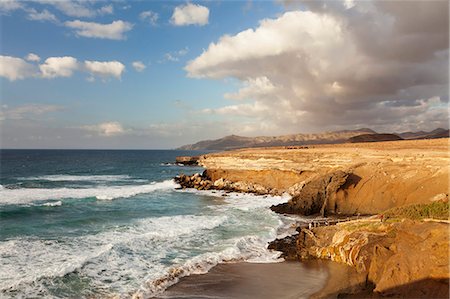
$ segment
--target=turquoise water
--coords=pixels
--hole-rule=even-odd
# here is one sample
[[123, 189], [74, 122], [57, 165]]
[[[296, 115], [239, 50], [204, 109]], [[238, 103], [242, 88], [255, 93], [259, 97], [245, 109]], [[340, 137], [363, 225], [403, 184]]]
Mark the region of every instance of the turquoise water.
[[178, 189], [172, 178], [179, 173], [203, 172], [203, 168], [178, 166], [172, 163], [177, 155], [193, 155], [199, 153], [174, 151], [135, 151], [31, 150], [1, 150], [0, 223], [0, 297], [83, 297], [116, 295], [126, 297], [136, 294], [148, 297], [159, 293], [183, 276], [205, 272], [218, 263], [243, 260], [254, 262], [274, 262], [279, 255], [266, 249], [267, 241], [286, 231], [292, 220], [275, 214], [268, 209], [270, 205], [285, 202], [288, 198], [215, 193]]

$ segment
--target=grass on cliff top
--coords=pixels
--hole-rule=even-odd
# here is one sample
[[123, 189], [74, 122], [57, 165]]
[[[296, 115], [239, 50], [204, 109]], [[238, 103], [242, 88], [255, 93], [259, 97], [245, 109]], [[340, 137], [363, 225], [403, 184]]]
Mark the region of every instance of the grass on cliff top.
[[401, 207], [394, 208], [390, 209], [383, 213], [383, 214], [386, 219], [393, 218], [405, 218], [415, 220], [427, 219], [428, 218], [434, 219], [449, 220], [449, 202], [437, 201], [429, 204], [418, 204]]

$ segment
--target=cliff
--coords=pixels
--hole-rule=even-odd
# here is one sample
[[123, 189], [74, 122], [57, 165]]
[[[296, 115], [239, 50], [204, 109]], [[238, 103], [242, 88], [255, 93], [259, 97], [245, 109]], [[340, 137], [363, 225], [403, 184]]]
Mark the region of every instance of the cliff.
[[203, 190], [212, 189], [270, 194], [290, 193], [292, 197], [287, 203], [272, 207], [275, 212], [305, 215], [359, 215], [376, 215], [362, 219], [330, 225], [341, 220], [326, 220], [321, 227], [296, 227], [299, 233], [271, 243], [268, 248], [282, 251], [285, 258], [293, 260], [310, 259], [326, 259], [349, 266], [357, 270], [358, 277], [347, 282], [338, 279], [341, 274], [329, 278], [338, 280], [339, 284], [329, 284], [316, 298], [341, 296], [345, 293], [352, 298], [376, 298], [380, 296], [422, 298], [449, 298], [449, 208], [448, 204], [449, 188], [449, 138], [440, 139], [392, 141], [388, 142], [321, 145], [302, 147], [244, 149], [204, 155], [198, 158], [198, 163], [206, 168], [204, 173], [191, 176], [180, 175], [175, 179], [183, 187]]
[[431, 140], [416, 140], [370, 143], [364, 143], [329, 145], [317, 145], [308, 147], [244, 149], [206, 155], [200, 157], [198, 163], [206, 168], [206, 175], [213, 182], [221, 178], [231, 181], [265, 186], [274, 193], [290, 192], [293, 197], [288, 204], [291, 213], [304, 213], [298, 202], [304, 203], [306, 197], [312, 207], [307, 214], [324, 213], [329, 215], [336, 214], [376, 214], [394, 207], [418, 203], [427, 203], [442, 195], [448, 196], [449, 188], [449, 169], [450, 155], [448, 149], [449, 139], [435, 139]]

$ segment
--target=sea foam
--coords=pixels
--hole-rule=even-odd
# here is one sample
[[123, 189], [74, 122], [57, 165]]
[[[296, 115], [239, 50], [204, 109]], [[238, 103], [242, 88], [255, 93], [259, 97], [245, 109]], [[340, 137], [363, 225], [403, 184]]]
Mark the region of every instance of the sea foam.
[[173, 180], [168, 180], [161, 182], [155, 182], [143, 185], [105, 186], [90, 188], [51, 188], [47, 189], [41, 188], [31, 188], [9, 189], [6, 188], [0, 189], [0, 205], [13, 204], [28, 204], [35, 201], [48, 200], [58, 200], [68, 198], [89, 198], [94, 197], [100, 200], [110, 200], [118, 198], [122, 198], [131, 197], [139, 194], [150, 193], [156, 191], [171, 190], [178, 186]]
[[104, 181], [110, 182], [113, 181], [122, 181], [135, 180], [128, 175], [43, 175], [45, 176], [24, 177], [16, 178], [19, 180], [24, 180], [28, 181], [32, 180], [55, 181], [97, 181], [95, 182]]

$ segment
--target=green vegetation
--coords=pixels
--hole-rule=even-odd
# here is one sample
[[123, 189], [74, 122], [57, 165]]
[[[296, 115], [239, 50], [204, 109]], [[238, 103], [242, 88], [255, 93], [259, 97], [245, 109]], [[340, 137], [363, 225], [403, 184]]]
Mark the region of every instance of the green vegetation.
[[449, 220], [449, 206], [448, 202], [437, 201], [429, 204], [420, 204], [412, 205], [401, 207], [394, 208], [387, 211], [383, 214], [385, 219], [394, 218], [406, 218], [414, 220], [419, 220], [428, 218], [437, 219], [442, 219]]

